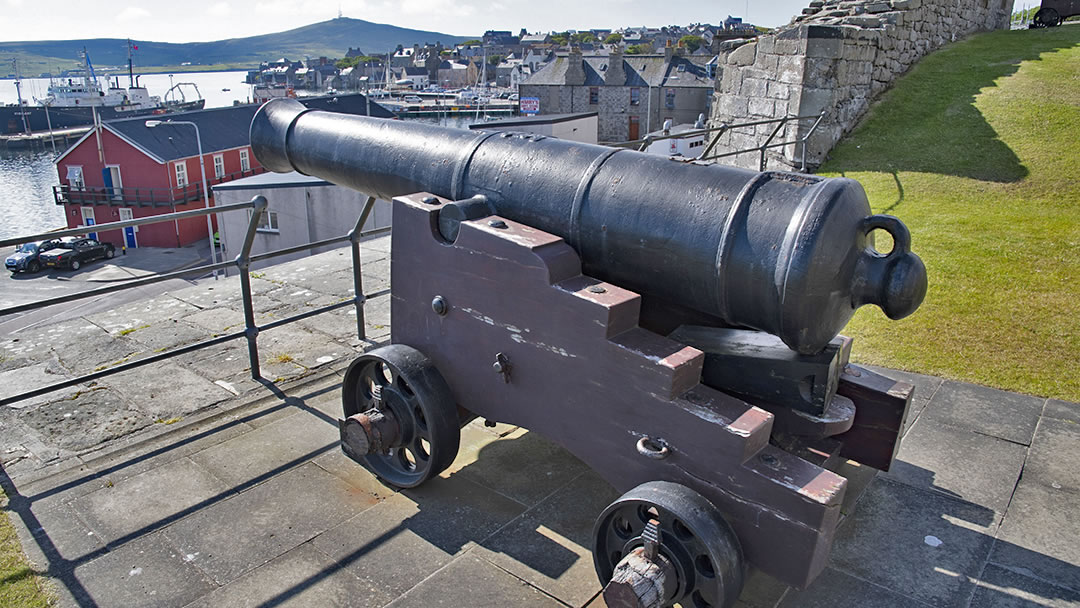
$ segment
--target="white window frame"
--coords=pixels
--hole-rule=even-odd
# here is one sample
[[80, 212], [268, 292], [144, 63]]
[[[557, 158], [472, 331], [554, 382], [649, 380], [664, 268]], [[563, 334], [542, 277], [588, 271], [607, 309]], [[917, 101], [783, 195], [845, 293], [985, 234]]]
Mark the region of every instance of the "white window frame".
[[[256, 232], [276, 234], [280, 233], [277, 211], [264, 210], [256, 228]], [[253, 210], [249, 209], [248, 212], [248, 219], [250, 220]]]
[[78, 190], [80, 191], [85, 190], [85, 180], [83, 167], [79, 165], [70, 165], [68, 168], [68, 173], [70, 176], [72, 168], [77, 170], [77, 178], [73, 180], [69, 179], [69, 185], [72, 190]]
[[246, 149], [241, 149], [239, 152], [240, 163], [240, 167], [241, 171], [247, 171], [251, 169], [250, 162], [249, 151]]
[[225, 167], [223, 154], [214, 154], [213, 159], [215, 177], [219, 179], [225, 177]]
[[185, 188], [188, 184], [186, 166], [186, 161], [178, 161], [174, 163], [174, 172], [176, 180], [176, 188]]

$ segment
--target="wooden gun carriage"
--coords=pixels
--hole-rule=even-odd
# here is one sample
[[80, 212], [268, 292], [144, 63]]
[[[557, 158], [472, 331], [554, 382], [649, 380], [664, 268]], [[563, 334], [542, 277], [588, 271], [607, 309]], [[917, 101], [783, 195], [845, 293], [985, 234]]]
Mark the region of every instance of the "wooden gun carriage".
[[[460, 426], [475, 417], [523, 426], [562, 445], [625, 494], [598, 516], [592, 554], [609, 606], [731, 606], [750, 564], [790, 585], [806, 587], [825, 567], [848, 481], [825, 466], [848, 459], [887, 470], [895, 453], [913, 388], [848, 363], [851, 341], [837, 335], [858, 306], [872, 302], [896, 319], [915, 311], [926, 293], [926, 273], [900, 220], [871, 213], [861, 186], [851, 180], [683, 163], [645, 154], [524, 134], [481, 132], [308, 111], [293, 100], [265, 104], [252, 122], [251, 139], [257, 159], [271, 171], [297, 171], [393, 201], [391, 344], [365, 353], [351, 364], [343, 385], [342, 449], [390, 485], [413, 488], [446, 468], [456, 458]], [[893, 250], [877, 252], [871, 232], [881, 229], [893, 236]]]

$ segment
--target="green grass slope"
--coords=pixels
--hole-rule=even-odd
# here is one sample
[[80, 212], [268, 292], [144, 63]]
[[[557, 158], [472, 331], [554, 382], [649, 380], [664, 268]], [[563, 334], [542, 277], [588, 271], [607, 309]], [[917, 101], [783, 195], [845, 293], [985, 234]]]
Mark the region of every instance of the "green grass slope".
[[856, 338], [855, 356], [857, 360], [1044, 396], [1080, 402], [1080, 26], [1065, 26], [1043, 30], [1002, 31], [978, 35], [929, 55], [885, 94], [858, 128], [835, 148], [821, 173], [856, 178], [866, 187], [874, 212], [896, 214], [911, 228], [913, 248], [927, 264], [931, 284], [924, 304], [913, 316], [894, 323], [875, 308], [862, 308], [844, 332]]

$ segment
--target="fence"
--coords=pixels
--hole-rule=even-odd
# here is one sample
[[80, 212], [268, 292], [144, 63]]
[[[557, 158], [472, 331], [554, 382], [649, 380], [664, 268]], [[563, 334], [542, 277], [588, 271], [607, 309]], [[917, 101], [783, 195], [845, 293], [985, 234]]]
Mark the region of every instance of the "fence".
[[[711, 141], [697, 157], [686, 159], [690, 161], [708, 161], [753, 152], [760, 152], [760, 170], [765, 172], [767, 163], [766, 151], [770, 149], [791, 145], [800, 146], [800, 169], [806, 172], [806, 152], [807, 142], [816, 130], [825, 115], [824, 110], [821, 114], [800, 116], [792, 115], [779, 118], [732, 124], [724, 123], [717, 127], [705, 128], [654, 137], [650, 135], [644, 138], [610, 145], [615, 147], [636, 148], [640, 151], [645, 151], [652, 143], [672, 139], [703, 135], [713, 134]], [[724, 134], [731, 130], [775, 123], [776, 127], [760, 146], [752, 147], [714, 155], [710, 154]], [[773, 141], [788, 123], [804, 121], [805, 120], [814, 120], [803, 137], [777, 142]]]
[[[186, 276], [196, 276], [232, 266], [238, 267], [245, 321], [245, 329], [147, 357], [15, 395], [0, 400], [2, 406], [120, 373], [241, 338], [246, 339], [252, 379], [261, 379], [258, 355], [257, 337], [261, 332], [351, 305], [356, 306], [357, 334], [360, 339], [366, 339], [363, 305], [366, 299], [362, 289], [361, 262], [359, 242], [362, 237], [389, 230], [385, 228], [365, 233], [361, 230], [374, 208], [375, 197], [368, 198], [353, 229], [344, 235], [251, 256], [251, 251], [260, 217], [267, 207], [267, 199], [257, 195], [252, 201], [95, 225], [92, 230], [97, 232], [253, 208], [240, 254], [232, 261], [213, 263], [169, 273], [157, 274], [113, 285], [1, 309], [0, 317], [63, 303], [96, 297]], [[345, 241], [351, 244], [354, 293], [352, 298], [259, 326], [255, 323], [250, 280], [250, 264], [254, 261], [268, 259]], [[36, 241], [88, 233], [88, 227], [71, 229], [0, 240], [0, 248]]]

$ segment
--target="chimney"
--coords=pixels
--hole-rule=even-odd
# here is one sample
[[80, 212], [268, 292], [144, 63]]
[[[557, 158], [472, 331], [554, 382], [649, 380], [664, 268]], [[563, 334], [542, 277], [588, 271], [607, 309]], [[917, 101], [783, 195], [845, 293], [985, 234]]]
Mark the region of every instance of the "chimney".
[[568, 64], [565, 73], [564, 82], [566, 85], [577, 86], [583, 85], [585, 81], [585, 75], [583, 67], [583, 61], [580, 47], [576, 46], [572, 46], [567, 59]]
[[604, 76], [605, 85], [614, 86], [624, 86], [626, 82], [626, 76], [624, 68], [623, 52], [621, 46], [616, 46], [610, 53], [608, 61], [608, 66]]
[[665, 46], [664, 52], [665, 58], [665, 62], [670, 62], [672, 59], [674, 50], [669, 39]]

